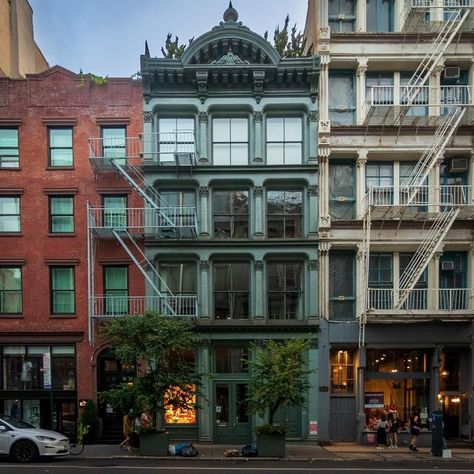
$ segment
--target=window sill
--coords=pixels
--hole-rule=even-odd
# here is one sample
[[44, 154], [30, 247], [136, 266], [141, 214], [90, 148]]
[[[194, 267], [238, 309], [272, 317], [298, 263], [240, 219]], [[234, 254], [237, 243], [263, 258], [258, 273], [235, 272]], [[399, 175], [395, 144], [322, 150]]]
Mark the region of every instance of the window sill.
[[0, 237], [21, 237], [23, 236], [22, 232], [0, 232]]
[[51, 319], [77, 319], [77, 315], [75, 314], [50, 314], [49, 317]]
[[75, 170], [75, 167], [73, 166], [48, 166], [47, 165], [46, 170]]
[[11, 314], [0, 314], [0, 319], [23, 319], [24, 317], [23, 313], [15, 313]]
[[58, 232], [49, 232], [48, 235], [48, 237], [76, 237], [76, 232], [67, 233], [63, 232], [62, 233]]
[[19, 167], [1, 167], [0, 165], [0, 171], [21, 171], [21, 167], [17, 166]]

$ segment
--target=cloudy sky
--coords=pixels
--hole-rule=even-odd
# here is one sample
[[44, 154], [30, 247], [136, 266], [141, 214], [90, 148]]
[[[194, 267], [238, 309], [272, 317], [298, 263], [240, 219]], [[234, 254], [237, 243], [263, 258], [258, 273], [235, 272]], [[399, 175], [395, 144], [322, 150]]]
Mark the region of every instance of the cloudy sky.
[[[228, 7], [228, 0], [28, 0], [34, 11], [33, 19], [36, 40], [50, 65], [59, 64], [75, 72], [83, 71], [105, 76], [130, 76], [139, 70], [139, 55], [143, 53], [145, 40], [148, 40], [151, 56], [162, 57], [160, 50], [168, 32], [179, 35], [180, 41], [187, 43], [190, 38], [203, 34], [221, 21], [223, 12]], [[276, 25], [283, 24], [287, 12], [290, 16], [290, 25], [297, 23], [298, 29], [303, 29], [306, 15], [307, 0], [233, 0], [233, 4], [239, 13], [239, 21], [261, 35], [268, 29], [271, 38]]]

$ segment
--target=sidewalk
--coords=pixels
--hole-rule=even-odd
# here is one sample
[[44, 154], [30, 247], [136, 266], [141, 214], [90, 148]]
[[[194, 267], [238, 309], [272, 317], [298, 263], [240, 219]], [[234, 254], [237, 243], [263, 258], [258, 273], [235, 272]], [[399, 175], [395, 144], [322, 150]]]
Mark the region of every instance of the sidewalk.
[[[336, 461], [351, 460], [385, 460], [402, 461], [415, 459], [420, 460], [439, 460], [443, 458], [433, 457], [429, 448], [419, 448], [419, 452], [410, 452], [406, 446], [396, 449], [376, 450], [375, 446], [364, 446], [353, 443], [340, 443], [330, 446], [322, 447], [316, 444], [304, 443], [289, 443], [287, 445], [287, 453], [286, 460], [301, 461], [332, 460]], [[120, 449], [118, 445], [97, 445], [85, 446], [84, 454], [77, 456], [81, 458], [97, 459], [120, 458], [144, 458], [137, 451], [128, 452]], [[240, 453], [241, 445], [194, 444], [200, 455], [196, 458], [187, 458], [169, 456], [165, 459], [176, 459], [181, 460], [185, 459], [218, 460], [236, 458], [225, 458], [224, 451], [228, 449], [237, 449]], [[474, 462], [474, 449], [467, 448], [455, 448], [451, 449], [452, 460]]]

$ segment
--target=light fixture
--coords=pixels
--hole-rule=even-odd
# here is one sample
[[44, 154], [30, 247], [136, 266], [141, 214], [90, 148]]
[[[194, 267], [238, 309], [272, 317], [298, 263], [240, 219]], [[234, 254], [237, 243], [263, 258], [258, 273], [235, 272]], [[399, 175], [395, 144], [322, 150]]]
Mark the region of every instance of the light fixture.
[[447, 378], [449, 376], [449, 372], [445, 368], [441, 368], [443, 369], [440, 369], [440, 376], [443, 378]]
[[451, 402], [454, 403], [460, 403], [461, 400], [460, 397], [453, 397], [452, 399], [451, 397]]
[[84, 399], [80, 399], [82, 400], [79, 400], [79, 407], [84, 408], [86, 406], [87, 402], [88, 401]]

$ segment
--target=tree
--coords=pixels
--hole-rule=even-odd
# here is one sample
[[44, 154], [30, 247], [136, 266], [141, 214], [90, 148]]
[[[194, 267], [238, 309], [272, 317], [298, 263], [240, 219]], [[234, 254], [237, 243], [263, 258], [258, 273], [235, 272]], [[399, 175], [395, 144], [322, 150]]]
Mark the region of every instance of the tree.
[[155, 420], [157, 414], [164, 412], [165, 404], [177, 409], [188, 410], [194, 408], [196, 394], [200, 385], [200, 376], [197, 372], [194, 357], [194, 351], [198, 343], [198, 338], [192, 329], [191, 322], [185, 319], [161, 316], [154, 312], [148, 312], [142, 316], [127, 316], [113, 319], [102, 330], [103, 335], [111, 342], [116, 357], [124, 364], [134, 365], [139, 368], [135, 377], [131, 380], [101, 394], [102, 399], [125, 412], [132, 408], [137, 411], [148, 408]]
[[[274, 31], [273, 46], [282, 58], [295, 58], [310, 55], [309, 49], [306, 53], [306, 39], [301, 31], [297, 31], [296, 22], [291, 30], [291, 34], [289, 34], [288, 29], [290, 17], [287, 14], [283, 28], [280, 32], [280, 26], [278, 25]], [[268, 41], [268, 32], [265, 32], [264, 37]]]
[[186, 47], [190, 45], [194, 39], [194, 37], [189, 40], [188, 45], [184, 44], [179, 44], [179, 40], [178, 36], [175, 36], [175, 40], [172, 42], [172, 34], [168, 32], [165, 44], [165, 46], [161, 48], [162, 53], [165, 58], [172, 59], [179, 59], [184, 54]]
[[295, 407], [304, 406], [306, 401], [305, 394], [310, 387], [308, 376], [312, 371], [306, 369], [305, 354], [309, 347], [311, 341], [304, 339], [291, 339], [284, 341], [265, 340], [262, 347], [255, 344], [252, 347], [255, 352], [255, 357], [253, 361], [249, 361], [250, 371], [250, 377], [247, 396], [250, 413], [257, 413], [263, 418], [269, 411], [269, 425], [273, 425], [274, 417], [280, 406], [286, 405]]

